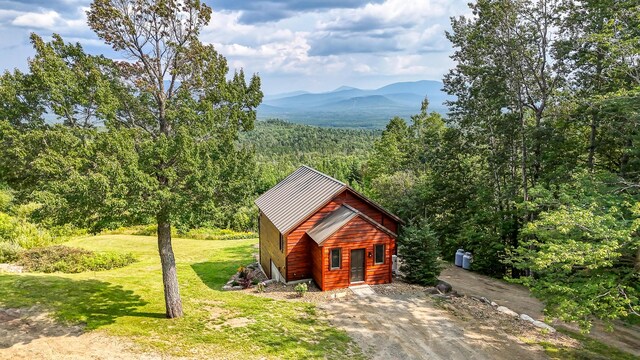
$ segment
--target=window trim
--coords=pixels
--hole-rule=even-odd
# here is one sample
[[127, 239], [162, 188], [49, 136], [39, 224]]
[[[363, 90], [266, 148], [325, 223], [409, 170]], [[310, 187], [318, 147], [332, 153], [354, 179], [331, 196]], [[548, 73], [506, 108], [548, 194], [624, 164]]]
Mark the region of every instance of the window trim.
[[[340, 270], [342, 266], [342, 249], [340, 248], [333, 248], [329, 250], [329, 270]], [[338, 251], [338, 258], [339, 262], [338, 267], [333, 267], [333, 251]]]
[[284, 250], [284, 238], [283, 234], [280, 233], [279, 240], [279, 249], [282, 253]]
[[[385, 264], [385, 260], [386, 246], [385, 244], [374, 244], [374, 265], [380, 265]], [[382, 262], [378, 262], [377, 260], [377, 256], [378, 252], [377, 250], [378, 246], [382, 246]]]

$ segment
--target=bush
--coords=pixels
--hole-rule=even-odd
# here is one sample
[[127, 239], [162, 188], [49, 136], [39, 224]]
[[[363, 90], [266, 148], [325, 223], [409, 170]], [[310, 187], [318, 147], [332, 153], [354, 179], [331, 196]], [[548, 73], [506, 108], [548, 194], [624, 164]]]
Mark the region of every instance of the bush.
[[126, 266], [134, 262], [135, 258], [131, 254], [103, 253], [97, 253], [83, 249], [59, 245], [30, 249], [21, 253], [19, 257], [18, 264], [23, 266], [29, 271], [49, 273], [53, 272], [76, 273], [87, 271], [96, 271], [107, 270]]
[[[100, 233], [105, 234], [120, 235], [118, 234], [127, 235], [154, 236], [158, 235], [157, 234], [157, 224], [150, 224], [148, 225], [140, 225], [124, 227], [120, 227], [115, 229], [109, 230], [105, 230]], [[172, 229], [172, 235], [176, 235], [174, 227]]]
[[124, 267], [136, 261], [135, 257], [130, 253], [125, 253], [123, 254], [119, 253], [105, 252], [100, 253], [95, 253], [91, 256], [82, 258], [82, 263], [83, 267], [87, 270], [94, 271], [98, 271], [107, 270]]
[[398, 242], [398, 251], [401, 258], [401, 265], [400, 269], [407, 281], [413, 283], [430, 286], [436, 284], [441, 270], [440, 262], [438, 258], [439, 254], [437, 237], [427, 224], [413, 224], [404, 228]]
[[298, 283], [294, 288], [294, 289], [300, 297], [303, 297], [308, 290], [308, 285], [305, 283]]
[[256, 234], [252, 232], [238, 232], [228, 229], [206, 228], [198, 228], [196, 229], [192, 229], [180, 235], [188, 238], [202, 240], [231, 240], [252, 238], [256, 237]]
[[0, 263], [10, 263], [14, 262], [19, 259], [20, 255], [24, 250], [18, 245], [12, 242], [0, 241]]

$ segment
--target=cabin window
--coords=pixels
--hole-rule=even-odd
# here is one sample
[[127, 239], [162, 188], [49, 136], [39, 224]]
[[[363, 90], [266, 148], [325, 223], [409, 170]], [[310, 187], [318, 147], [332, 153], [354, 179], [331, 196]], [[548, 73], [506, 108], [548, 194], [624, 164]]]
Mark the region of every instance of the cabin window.
[[336, 269], [340, 269], [341, 265], [341, 251], [340, 247], [335, 249], [331, 249], [330, 254], [330, 269], [332, 270]]
[[284, 248], [284, 238], [282, 234], [280, 234], [279, 239], [279, 250], [282, 252]]
[[376, 244], [374, 250], [374, 254], [375, 264], [382, 264], [384, 263], [385, 253], [385, 245], [383, 244]]

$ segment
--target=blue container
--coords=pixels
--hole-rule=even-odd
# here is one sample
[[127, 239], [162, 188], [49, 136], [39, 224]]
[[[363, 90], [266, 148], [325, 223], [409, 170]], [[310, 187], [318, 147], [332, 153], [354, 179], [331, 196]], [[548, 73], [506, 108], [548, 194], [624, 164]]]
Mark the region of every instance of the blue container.
[[472, 254], [469, 252], [465, 252], [462, 259], [462, 268], [468, 270], [469, 270], [471, 265], [472, 259]]
[[456, 252], [455, 256], [455, 260], [454, 262], [456, 266], [461, 267], [462, 267], [463, 263], [463, 259], [464, 251], [463, 249], [458, 249]]

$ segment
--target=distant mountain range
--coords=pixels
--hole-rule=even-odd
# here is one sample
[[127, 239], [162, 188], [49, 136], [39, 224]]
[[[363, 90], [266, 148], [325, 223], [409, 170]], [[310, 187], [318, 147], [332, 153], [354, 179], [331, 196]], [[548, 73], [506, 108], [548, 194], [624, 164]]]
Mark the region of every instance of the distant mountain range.
[[437, 81], [424, 80], [413, 82], [398, 82], [373, 90], [365, 90], [347, 86], [342, 86], [332, 91], [323, 93], [312, 93], [301, 91], [265, 96], [263, 104], [258, 107], [258, 119], [277, 118], [297, 123], [324, 126], [362, 128], [383, 128], [393, 116], [399, 116], [407, 118], [419, 112], [421, 103], [425, 96], [429, 97], [431, 111], [436, 111], [445, 114], [446, 110], [444, 102], [451, 98], [442, 91], [443, 84]]

